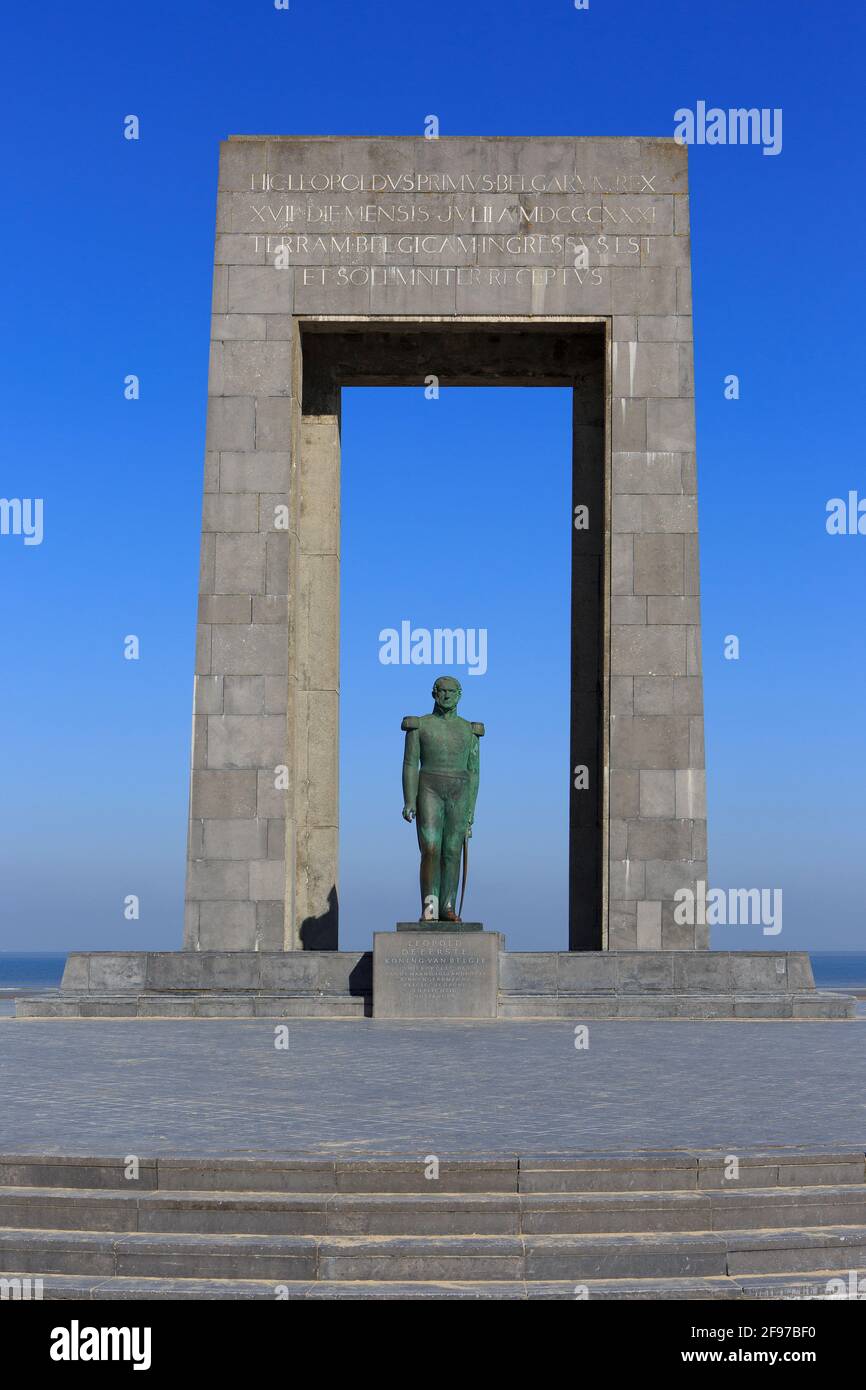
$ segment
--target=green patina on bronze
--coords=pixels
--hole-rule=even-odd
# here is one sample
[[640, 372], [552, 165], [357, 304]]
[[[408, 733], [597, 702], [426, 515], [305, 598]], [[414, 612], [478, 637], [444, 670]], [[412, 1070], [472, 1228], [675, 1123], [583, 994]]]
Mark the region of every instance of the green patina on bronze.
[[406, 734], [403, 768], [404, 820], [416, 822], [421, 859], [420, 880], [423, 922], [460, 922], [456, 902], [462, 850], [471, 833], [480, 777], [479, 739], [484, 733], [484, 724], [468, 722], [456, 713], [462, 690], [456, 678], [444, 676], [436, 679], [432, 692], [435, 707], [429, 715], [404, 717], [401, 727]]

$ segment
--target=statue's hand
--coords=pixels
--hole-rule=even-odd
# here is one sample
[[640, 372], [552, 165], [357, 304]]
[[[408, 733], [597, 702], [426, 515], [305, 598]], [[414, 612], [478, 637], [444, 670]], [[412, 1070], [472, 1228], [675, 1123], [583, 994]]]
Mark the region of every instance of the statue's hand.
[[408, 804], [404, 806], [402, 813], [403, 819], [410, 823], [415, 819], [416, 813], [416, 807]]

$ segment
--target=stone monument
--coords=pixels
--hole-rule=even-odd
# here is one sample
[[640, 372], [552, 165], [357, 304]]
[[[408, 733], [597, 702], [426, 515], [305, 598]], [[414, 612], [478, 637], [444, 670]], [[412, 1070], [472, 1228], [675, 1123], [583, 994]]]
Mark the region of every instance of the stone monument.
[[[185, 920], [182, 952], [93, 953], [70, 956], [60, 1001], [22, 1002], [21, 1012], [118, 1014], [369, 1013], [371, 954], [338, 951], [340, 394], [343, 385], [418, 385], [434, 371], [442, 385], [568, 386], [573, 398], [571, 534], [570, 904], [559, 953], [499, 953], [498, 1014], [505, 1016], [819, 1016], [851, 1010], [814, 990], [808, 957], [777, 952], [708, 952], [708, 927], [674, 914], [679, 892], [697, 894], [707, 879], [687, 149], [670, 138], [348, 137], [240, 136], [222, 145], [217, 199]], [[450, 912], [459, 799], [439, 859], [439, 892]], [[433, 897], [436, 855], [431, 852], [427, 884]]]

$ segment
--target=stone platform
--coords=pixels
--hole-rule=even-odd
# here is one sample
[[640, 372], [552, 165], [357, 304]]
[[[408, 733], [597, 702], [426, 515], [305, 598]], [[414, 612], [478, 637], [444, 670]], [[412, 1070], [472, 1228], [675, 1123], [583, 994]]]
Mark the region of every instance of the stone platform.
[[[844, 1019], [854, 1016], [854, 998], [816, 990], [807, 952], [632, 951], [527, 953], [499, 950], [496, 1018], [503, 1019]], [[69, 956], [59, 994], [29, 996], [18, 1001], [17, 1016], [23, 1018], [365, 1018], [373, 1013], [373, 958], [370, 952], [311, 951], [285, 952], [191, 952], [75, 953]]]

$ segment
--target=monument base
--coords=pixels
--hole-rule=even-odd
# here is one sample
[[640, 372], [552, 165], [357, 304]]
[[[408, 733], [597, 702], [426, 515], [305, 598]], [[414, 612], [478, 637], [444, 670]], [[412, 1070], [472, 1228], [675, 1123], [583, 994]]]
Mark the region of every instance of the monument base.
[[[501, 934], [477, 929], [464, 935], [415, 925], [421, 930], [376, 933], [374, 941], [387, 943], [386, 954], [432, 949], [483, 955], [484, 962], [451, 998], [468, 1012], [445, 1012], [443, 999], [423, 1012], [392, 1012], [384, 970], [398, 978], [400, 965], [382, 966], [377, 980], [375, 1017], [496, 1018], [508, 1020], [667, 1019], [844, 1019], [854, 1017], [857, 1002], [852, 996], [816, 990], [809, 956], [806, 952], [698, 951], [505, 952]], [[314, 951], [280, 952], [186, 952], [88, 952], [69, 955], [59, 993], [23, 996], [16, 1001], [18, 1018], [294, 1018], [365, 1018], [373, 1014], [373, 952]]]
[[[442, 924], [405, 924], [398, 924], [397, 932], [375, 933], [373, 959], [373, 1017], [379, 1019], [493, 1019], [498, 1016], [499, 961], [505, 938], [499, 933], [485, 932], [481, 924]], [[464, 931], [468, 939], [460, 939]]]

